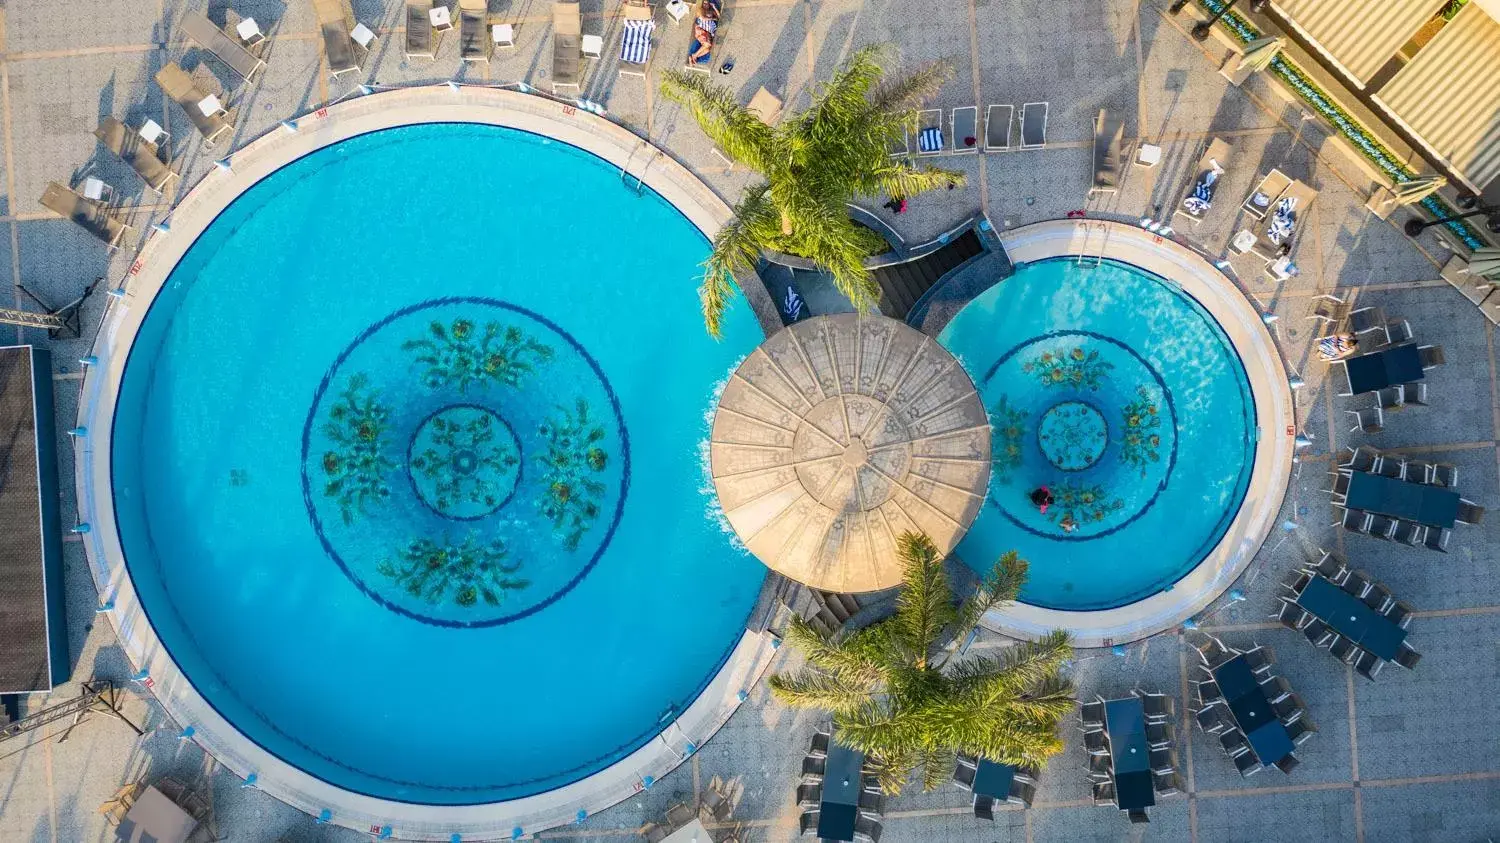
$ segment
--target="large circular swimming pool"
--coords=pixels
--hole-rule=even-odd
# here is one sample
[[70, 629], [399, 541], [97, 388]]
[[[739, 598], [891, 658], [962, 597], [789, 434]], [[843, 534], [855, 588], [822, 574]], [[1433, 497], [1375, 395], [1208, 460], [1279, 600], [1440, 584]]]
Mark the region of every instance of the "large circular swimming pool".
[[1255, 458], [1256, 411], [1244, 365], [1222, 329], [1201, 305], [1170, 282], [1120, 262], [1058, 258], [1029, 263], [964, 306], [938, 338], [961, 359], [974, 379], [991, 419], [993, 464], [988, 501], [956, 553], [983, 571], [1005, 550], [1015, 549], [1032, 564], [1021, 601], [1050, 610], [1097, 611], [1131, 604], [1169, 588], [1209, 554], [1225, 534], [1244, 500]]
[[639, 748], [697, 696], [740, 638], [765, 569], [731, 542], [713, 511], [700, 452], [717, 386], [762, 336], [748, 307], [729, 313], [721, 343], [706, 337], [691, 282], [709, 246], [700, 231], [654, 192], [633, 190], [617, 169], [570, 146], [504, 127], [439, 123], [383, 130], [330, 145], [289, 164], [240, 195], [192, 245], [155, 298], [131, 349], [116, 404], [112, 441], [112, 489], [121, 544], [139, 602], [172, 658], [207, 701], [245, 736], [293, 766], [346, 790], [394, 801], [458, 805], [522, 798], [578, 780]]

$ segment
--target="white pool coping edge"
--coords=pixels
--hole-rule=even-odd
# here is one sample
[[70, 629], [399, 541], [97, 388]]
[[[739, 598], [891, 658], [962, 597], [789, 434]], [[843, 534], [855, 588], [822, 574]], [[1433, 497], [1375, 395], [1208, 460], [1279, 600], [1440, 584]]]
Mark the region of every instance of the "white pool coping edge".
[[1128, 224], [1097, 220], [1053, 220], [998, 232], [1007, 253], [1016, 265], [1052, 258], [1081, 255], [1122, 261], [1175, 283], [1213, 316], [1233, 345], [1245, 368], [1256, 412], [1256, 442], [1253, 468], [1244, 501], [1220, 542], [1195, 568], [1166, 590], [1136, 602], [1108, 610], [1076, 611], [1049, 609], [1018, 602], [988, 613], [981, 623], [986, 629], [1031, 640], [1053, 629], [1068, 629], [1077, 647], [1106, 647], [1138, 640], [1181, 625], [1229, 588], [1248, 566], [1275, 525], [1289, 485], [1297, 430], [1293, 397], [1285, 363], [1260, 313], [1238, 287], [1202, 255], [1168, 238]]
[[152, 692], [180, 727], [193, 729], [190, 738], [242, 779], [255, 774], [254, 786], [312, 815], [328, 810], [333, 824], [375, 834], [387, 826], [393, 839], [447, 841], [455, 833], [467, 840], [511, 839], [513, 827], [527, 835], [576, 821], [579, 810], [591, 815], [630, 797], [681, 764], [727, 721], [773, 660], [777, 640], [768, 633], [746, 631], [712, 680], [677, 719], [635, 752], [592, 775], [559, 788], [520, 799], [469, 806], [423, 805], [384, 800], [344, 790], [297, 769], [254, 743], [220, 715], [191, 684], [167, 652], [142, 610], [124, 561], [113, 509], [110, 446], [115, 405], [129, 350], [152, 300], [189, 247], [226, 207], [249, 187], [292, 161], [328, 145], [371, 131], [421, 123], [444, 122], [496, 125], [527, 131], [578, 147], [621, 169], [622, 179], [639, 180], [672, 204], [710, 240], [731, 215], [729, 207], [697, 177], [660, 149], [626, 129], [568, 103], [497, 88], [437, 86], [388, 90], [352, 99], [297, 118], [295, 128], [278, 128], [248, 143], [197, 183], [170, 214], [168, 231], [154, 230], [109, 306], [87, 362], [77, 421], [88, 432], [74, 439], [79, 520], [90, 527], [81, 535], [91, 571], [107, 614], [131, 663], [144, 672], [139, 683]]

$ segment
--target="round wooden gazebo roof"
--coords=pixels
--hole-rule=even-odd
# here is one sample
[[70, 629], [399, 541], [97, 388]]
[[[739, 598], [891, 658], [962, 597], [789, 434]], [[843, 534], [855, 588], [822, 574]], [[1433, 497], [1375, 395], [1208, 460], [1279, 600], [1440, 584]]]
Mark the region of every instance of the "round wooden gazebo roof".
[[975, 387], [957, 360], [929, 337], [900, 322], [879, 316], [840, 314], [800, 321], [768, 339], [741, 364], [723, 390], [712, 428], [710, 458], [712, 479], [726, 518], [750, 551], [779, 573], [822, 591], [853, 593], [886, 589], [902, 581], [902, 566], [896, 555], [896, 538], [906, 531], [923, 532], [946, 553], [969, 528], [985, 497], [990, 473], [990, 427]]

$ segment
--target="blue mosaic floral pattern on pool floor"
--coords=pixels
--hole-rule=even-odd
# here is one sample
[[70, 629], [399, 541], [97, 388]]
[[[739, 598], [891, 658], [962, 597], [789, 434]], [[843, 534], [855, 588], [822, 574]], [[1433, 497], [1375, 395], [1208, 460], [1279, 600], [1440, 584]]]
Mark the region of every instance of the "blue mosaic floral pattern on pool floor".
[[[1146, 360], [1116, 340], [1086, 331], [1062, 331], [1031, 338], [1009, 349], [981, 378], [981, 384], [1033, 384], [1035, 388], [1002, 392], [991, 407], [995, 463], [989, 503], [1022, 529], [1059, 540], [1082, 540], [1110, 534], [1126, 526], [1150, 508], [1171, 474], [1175, 444], [1170, 397], [1158, 374]], [[1046, 485], [1055, 500], [1045, 513], [1030, 502], [1030, 491]]]
[[545, 607], [577, 584], [604, 552], [621, 514], [628, 486], [628, 438], [615, 396], [597, 364], [577, 341], [540, 315], [493, 299], [453, 298], [410, 306], [365, 329], [334, 362], [316, 395], [305, 426], [303, 468], [305, 505], [325, 550], [363, 592], [390, 609], [423, 622], [448, 626], [487, 626], [518, 619]]
[[1043, 454], [1054, 467], [1064, 471], [1080, 471], [1093, 465], [1101, 458], [1109, 441], [1107, 426], [1102, 414], [1092, 406], [1082, 401], [1066, 401], [1054, 405], [1043, 414], [1038, 426], [1038, 444]]
[[446, 407], [434, 412], [418, 426], [407, 452], [408, 475], [419, 498], [444, 517], [462, 520], [476, 520], [489, 515], [508, 503], [521, 477], [520, 446], [515, 434], [507, 422], [492, 410], [478, 405], [464, 404]]

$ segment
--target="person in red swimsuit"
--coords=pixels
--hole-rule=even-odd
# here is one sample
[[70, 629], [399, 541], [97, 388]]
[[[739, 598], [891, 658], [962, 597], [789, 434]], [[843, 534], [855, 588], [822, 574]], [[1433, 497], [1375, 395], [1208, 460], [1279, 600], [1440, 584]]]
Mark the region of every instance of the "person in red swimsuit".
[[1033, 490], [1030, 494], [1030, 499], [1033, 504], [1038, 507], [1040, 513], [1045, 515], [1049, 506], [1053, 503], [1053, 496], [1049, 489], [1045, 485]]

